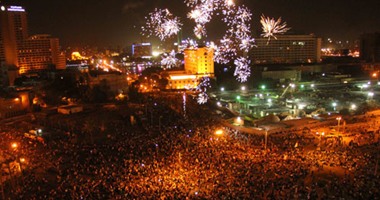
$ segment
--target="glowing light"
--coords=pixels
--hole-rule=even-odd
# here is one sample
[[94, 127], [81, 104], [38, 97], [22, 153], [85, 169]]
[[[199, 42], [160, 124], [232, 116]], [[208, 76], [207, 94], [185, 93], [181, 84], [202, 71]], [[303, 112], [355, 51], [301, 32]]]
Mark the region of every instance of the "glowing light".
[[20, 162], [23, 163], [26, 161], [25, 158], [20, 158]]
[[11, 146], [14, 150], [15, 149], [18, 147], [18, 144], [14, 142], [14, 143], [11, 144]]
[[156, 57], [160, 55], [160, 52], [154, 51], [152, 52], [152, 56]]
[[5, 7], [3, 6], [1, 6], [1, 11], [5, 11]]
[[7, 8], [7, 11], [20, 12], [25, 12], [25, 9], [20, 6], [9, 6], [11, 7]]
[[298, 108], [302, 110], [303, 109], [307, 106], [304, 104], [300, 104], [299, 103]]
[[169, 77], [171, 78], [169, 79], [174, 80], [180, 80], [191, 79], [195, 79], [197, 78], [196, 75], [177, 75], [173, 76], [175, 75]]
[[221, 135], [225, 132], [221, 129], [219, 129], [215, 131], [215, 134], [217, 135]]
[[263, 33], [261, 35], [264, 37], [268, 38], [268, 43], [272, 37], [276, 39], [277, 39], [276, 34], [283, 34], [289, 30], [291, 29], [289, 27], [288, 29], [286, 22], [282, 23], [280, 22], [282, 21], [281, 18], [280, 18], [276, 20], [273, 18], [265, 17], [263, 14], [261, 17], [260, 23], [261, 21]]

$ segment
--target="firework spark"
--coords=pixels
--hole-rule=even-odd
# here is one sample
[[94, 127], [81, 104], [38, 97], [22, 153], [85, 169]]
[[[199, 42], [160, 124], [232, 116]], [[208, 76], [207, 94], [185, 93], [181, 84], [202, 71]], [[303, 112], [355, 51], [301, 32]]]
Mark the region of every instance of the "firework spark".
[[174, 16], [170, 13], [168, 9], [155, 9], [155, 11], [150, 13], [149, 12], [149, 17], [146, 17], [147, 21], [145, 26], [142, 27], [142, 33], [143, 35], [152, 36], [156, 36], [160, 38], [162, 40], [169, 38], [174, 35], [178, 34], [178, 33], [181, 29], [182, 23], [181, 23], [179, 18]]
[[234, 61], [234, 63], [236, 66], [234, 74], [235, 77], [236, 75], [236, 79], [241, 82], [246, 82], [251, 73], [250, 64], [250, 60], [244, 57], [240, 57]]
[[179, 60], [175, 57], [176, 55], [176, 54], [174, 50], [172, 50], [169, 54], [165, 53], [163, 59], [161, 60], [161, 64], [167, 68], [171, 68], [176, 66], [178, 61]]
[[204, 104], [208, 102], [209, 97], [207, 93], [207, 89], [211, 87], [210, 78], [208, 77], [202, 77], [199, 84], [196, 88], [196, 92], [198, 92], [197, 99], [198, 104]]
[[[205, 44], [214, 50], [214, 61], [223, 64], [232, 64], [236, 66], [234, 75], [239, 82], [246, 82], [251, 73], [250, 65], [250, 61], [248, 57], [244, 57], [254, 46], [254, 39], [251, 35], [252, 13], [246, 6], [239, 6], [235, 4], [234, 0], [184, 0], [185, 4], [191, 11], [186, 16], [195, 22], [193, 32], [198, 39], [207, 36], [207, 32], [206, 25], [212, 20], [214, 16], [220, 16], [226, 26], [226, 30], [222, 38], [217, 41]], [[149, 36], [156, 36], [163, 40], [177, 34], [181, 29], [182, 24], [178, 18], [173, 16], [167, 9], [155, 9], [155, 11], [149, 14], [146, 25], [143, 29], [143, 33]], [[276, 38], [276, 34], [282, 34], [291, 28], [286, 28], [286, 22], [282, 23], [281, 19], [275, 20], [262, 15], [261, 20], [263, 31], [262, 37], [268, 37], [268, 43], [271, 37]], [[198, 93], [198, 103], [202, 104], [206, 102], [209, 98], [207, 94], [206, 80], [202, 79], [196, 90]], [[171, 67], [174, 62], [173, 57], [167, 56], [162, 60], [162, 64]], [[198, 48], [198, 44], [190, 40], [186, 47], [194, 49]]]
[[283, 34], [289, 30], [291, 29], [289, 27], [288, 29], [286, 22], [281, 23], [282, 21], [281, 16], [280, 18], [276, 20], [273, 18], [265, 17], [263, 14], [261, 17], [260, 23], [261, 21], [263, 33], [262, 32], [261, 36], [268, 38], [268, 43], [272, 37], [276, 39], [277, 39], [276, 34]]

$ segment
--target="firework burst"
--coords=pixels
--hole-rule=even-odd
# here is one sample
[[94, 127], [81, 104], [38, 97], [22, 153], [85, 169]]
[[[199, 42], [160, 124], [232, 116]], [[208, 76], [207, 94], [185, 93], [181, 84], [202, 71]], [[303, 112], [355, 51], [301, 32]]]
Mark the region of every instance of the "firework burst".
[[174, 50], [172, 50], [169, 54], [165, 53], [162, 60], [161, 61], [161, 65], [165, 66], [167, 68], [171, 68], [176, 66], [178, 61], [179, 60], [175, 57], [176, 55], [176, 54]]
[[263, 33], [262, 32], [261, 36], [268, 38], [268, 43], [272, 37], [276, 39], [277, 39], [276, 35], [279, 34], [283, 34], [287, 32], [291, 28], [288, 28], [286, 22], [281, 23], [282, 21], [281, 16], [280, 18], [276, 20], [273, 18], [265, 17], [263, 14], [261, 17], [260, 23], [261, 21]]
[[[222, 21], [226, 24], [226, 30], [222, 38], [214, 42], [211, 42], [205, 45], [214, 50], [214, 61], [223, 64], [232, 64], [236, 66], [234, 75], [239, 82], [246, 82], [250, 76], [251, 72], [250, 65], [250, 59], [245, 56], [254, 46], [254, 39], [251, 35], [252, 13], [246, 6], [239, 6], [235, 4], [234, 0], [184, 0], [185, 5], [191, 10], [187, 13], [187, 17], [195, 22], [193, 30], [195, 36], [199, 39], [207, 36], [206, 25], [212, 20], [214, 15], [222, 17]], [[148, 15], [146, 25], [142, 27], [144, 35], [155, 36], [163, 40], [167, 39], [176, 34], [181, 30], [182, 24], [179, 18], [174, 16], [166, 9], [154, 9], [156, 10]], [[261, 20], [263, 31], [262, 36], [268, 38], [268, 43], [271, 37], [276, 38], [276, 34], [282, 34], [291, 28], [286, 28], [286, 22], [282, 23], [281, 19], [275, 20], [262, 15]], [[198, 96], [198, 103], [203, 104], [208, 100], [207, 90], [205, 86], [207, 80], [203, 79], [197, 88]], [[174, 60], [172, 56], [167, 56], [162, 60], [162, 64], [168, 66], [173, 66]], [[187, 48], [198, 49], [198, 44], [193, 41], [189, 41]]]
[[250, 60], [244, 57], [240, 57], [234, 61], [234, 63], [236, 66], [234, 74], [235, 77], [236, 75], [236, 79], [241, 82], [246, 82], [251, 73], [250, 64]]
[[207, 93], [207, 89], [211, 87], [210, 78], [208, 77], [202, 77], [199, 84], [195, 89], [198, 94], [196, 98], [197, 98], [198, 105], [199, 104], [204, 104], [208, 102], [209, 97]]
[[155, 9], [155, 11], [150, 13], [148, 17], [146, 17], [146, 24], [142, 29], [142, 33], [143, 35], [152, 36], [156, 36], [162, 40], [169, 38], [174, 35], [178, 34], [178, 33], [181, 29], [182, 23], [181, 23], [179, 18], [174, 16], [170, 13], [168, 9]]

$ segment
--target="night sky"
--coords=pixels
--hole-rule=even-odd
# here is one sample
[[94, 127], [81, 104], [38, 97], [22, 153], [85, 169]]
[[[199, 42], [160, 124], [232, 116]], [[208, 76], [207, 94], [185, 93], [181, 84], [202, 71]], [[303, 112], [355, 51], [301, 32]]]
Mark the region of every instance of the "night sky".
[[[89, 1], [81, 0], [26, 0], [15, 3], [25, 6], [28, 12], [29, 30], [30, 34], [47, 33], [60, 38], [63, 47], [85, 45], [105, 47], [112, 46], [122, 46], [141, 41], [140, 28], [144, 23], [144, 17], [155, 8], [168, 8], [171, 12], [180, 17], [189, 28], [185, 29], [183, 36], [188, 37], [194, 23], [186, 19], [185, 15], [189, 10], [181, 0], [93, 0]], [[380, 16], [378, 0], [263, 0], [235, 0], [237, 5], [243, 4], [249, 7], [253, 13], [253, 34], [260, 33], [259, 17], [262, 13], [271, 17], [281, 17], [292, 28], [292, 32], [299, 33], [312, 33], [324, 38], [330, 37], [334, 39], [345, 40], [357, 39], [361, 33], [380, 31]], [[210, 40], [225, 29], [220, 31], [215, 27], [224, 27], [217, 23], [218, 19], [214, 19], [208, 27]]]

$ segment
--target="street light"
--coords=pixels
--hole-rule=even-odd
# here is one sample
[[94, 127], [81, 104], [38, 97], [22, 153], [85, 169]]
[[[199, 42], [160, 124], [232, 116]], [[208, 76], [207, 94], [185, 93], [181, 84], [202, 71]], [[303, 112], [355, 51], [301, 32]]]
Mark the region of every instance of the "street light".
[[221, 129], [219, 129], [215, 131], [215, 135], [221, 135], [225, 132]]
[[267, 148], [267, 143], [268, 131], [269, 130], [265, 129], [265, 151]]
[[368, 98], [371, 99], [373, 99], [371, 98], [375, 95], [374, 94], [373, 92], [368, 92]]
[[17, 149], [18, 145], [16, 142], [13, 142], [11, 145], [11, 146], [14, 150]]
[[226, 90], [225, 89], [224, 87], [220, 87], [222, 88], [220, 89], [222, 92]]
[[338, 103], [334, 102], [332, 104], [334, 111], [336, 111], [336, 108], [337, 104]]
[[339, 117], [336, 118], [337, 121], [338, 119], [338, 130], [337, 131], [339, 135], [340, 131], [339, 133], [340, 127], [340, 120], [343, 118], [339, 116]]

